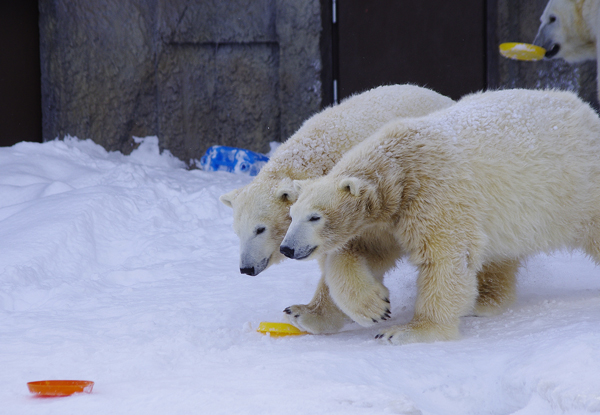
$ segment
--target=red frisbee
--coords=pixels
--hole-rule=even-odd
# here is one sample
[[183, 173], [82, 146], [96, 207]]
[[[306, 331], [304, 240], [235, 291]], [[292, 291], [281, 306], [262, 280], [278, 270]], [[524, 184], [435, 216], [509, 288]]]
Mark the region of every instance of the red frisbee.
[[77, 393], [91, 393], [95, 382], [90, 381], [72, 380], [45, 380], [43, 381], [28, 382], [27, 384], [30, 392], [40, 396], [44, 396], [48, 397], [55, 396], [68, 396]]

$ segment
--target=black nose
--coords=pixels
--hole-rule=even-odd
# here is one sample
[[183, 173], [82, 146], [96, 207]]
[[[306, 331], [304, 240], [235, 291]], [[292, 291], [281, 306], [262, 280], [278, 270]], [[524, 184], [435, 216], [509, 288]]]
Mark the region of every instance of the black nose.
[[294, 249], [286, 246], [281, 246], [280, 248], [280, 252], [284, 255], [289, 258], [294, 258]]
[[240, 272], [243, 274], [248, 274], [246, 275], [254, 276], [256, 275], [254, 267], [247, 267], [245, 268], [240, 268]]

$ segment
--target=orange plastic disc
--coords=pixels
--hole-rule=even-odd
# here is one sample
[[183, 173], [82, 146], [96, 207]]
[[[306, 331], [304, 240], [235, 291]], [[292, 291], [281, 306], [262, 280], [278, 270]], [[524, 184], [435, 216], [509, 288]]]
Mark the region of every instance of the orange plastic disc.
[[27, 384], [30, 392], [40, 396], [68, 396], [77, 393], [91, 393], [95, 382], [90, 381], [72, 380], [45, 380], [43, 381], [28, 382]]
[[261, 322], [258, 327], [257, 331], [265, 334], [269, 333], [272, 337], [276, 337], [292, 335], [299, 335], [308, 334], [308, 333], [300, 330], [291, 324], [283, 323], [265, 322]]

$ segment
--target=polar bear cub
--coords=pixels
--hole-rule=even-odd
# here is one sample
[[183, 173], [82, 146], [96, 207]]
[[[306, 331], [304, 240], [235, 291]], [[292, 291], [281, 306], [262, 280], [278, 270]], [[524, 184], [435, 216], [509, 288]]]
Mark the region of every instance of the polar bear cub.
[[383, 329], [378, 336], [396, 344], [456, 339], [459, 335], [459, 318], [472, 312], [485, 314], [506, 306], [514, 294], [515, 274], [522, 259], [537, 252], [581, 248], [600, 265], [600, 120], [594, 111], [572, 93], [555, 91], [506, 90], [468, 95], [453, 106], [425, 117], [393, 121], [347, 153], [328, 175], [312, 181], [296, 182], [301, 194], [290, 210], [292, 221], [280, 250], [291, 258], [304, 259], [327, 253], [324, 272], [331, 296], [339, 309], [360, 323], [370, 304], [380, 302], [381, 281], [373, 275], [365, 259], [341, 252], [362, 234], [392, 234], [410, 261], [418, 267], [418, 292], [413, 319], [407, 324]]
[[[454, 101], [431, 90], [413, 85], [382, 86], [348, 98], [338, 105], [327, 108], [305, 121], [299, 130], [277, 149], [269, 161], [251, 183], [222, 196], [219, 200], [233, 208], [234, 222], [233, 227], [240, 240], [240, 272], [249, 275], [257, 275], [271, 265], [279, 262], [285, 258], [280, 252], [279, 248], [290, 222], [289, 209], [297, 196], [291, 180], [319, 177], [327, 173], [341, 158], [345, 152], [369, 136], [386, 123], [398, 117], [421, 116], [452, 105]], [[313, 299], [309, 305], [296, 305], [286, 308], [285, 313], [301, 329], [314, 333], [338, 331], [343, 325], [345, 317], [330, 300], [327, 287], [321, 279]], [[384, 246], [382, 250], [391, 249]]]

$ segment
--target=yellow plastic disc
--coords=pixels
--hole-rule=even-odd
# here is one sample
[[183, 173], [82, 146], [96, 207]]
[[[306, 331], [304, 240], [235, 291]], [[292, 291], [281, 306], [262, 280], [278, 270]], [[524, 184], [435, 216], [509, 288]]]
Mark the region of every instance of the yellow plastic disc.
[[265, 322], [261, 322], [257, 330], [259, 332], [265, 334], [269, 333], [272, 337], [276, 337], [294, 335], [300, 335], [307, 334], [309, 333], [300, 330], [294, 326], [290, 324], [285, 323]]
[[503, 43], [499, 45], [500, 54], [508, 58], [518, 60], [530, 61], [534, 61], [541, 60], [545, 56], [546, 50], [543, 48], [532, 44], [512, 42], [507, 43]]

